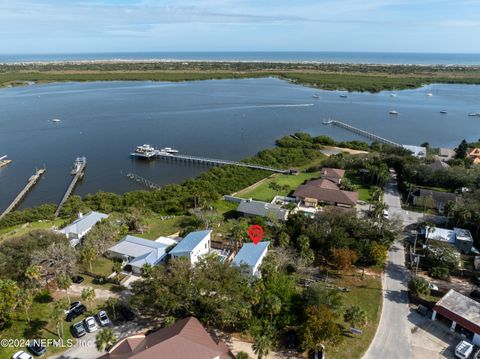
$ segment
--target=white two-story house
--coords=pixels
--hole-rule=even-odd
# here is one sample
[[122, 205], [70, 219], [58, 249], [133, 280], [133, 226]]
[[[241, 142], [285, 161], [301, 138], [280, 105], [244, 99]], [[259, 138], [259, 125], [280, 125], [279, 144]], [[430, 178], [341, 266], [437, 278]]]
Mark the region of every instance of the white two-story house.
[[186, 237], [181, 240], [170, 252], [171, 258], [187, 257], [192, 265], [198, 261], [200, 257], [209, 253], [211, 248], [211, 230], [207, 230], [203, 231], [198, 231], [189, 233]]

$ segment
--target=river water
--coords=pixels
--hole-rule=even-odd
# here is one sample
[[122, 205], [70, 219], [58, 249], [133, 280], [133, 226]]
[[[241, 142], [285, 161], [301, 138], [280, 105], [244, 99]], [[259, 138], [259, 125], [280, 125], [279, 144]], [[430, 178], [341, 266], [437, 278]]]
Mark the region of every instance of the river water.
[[[183, 153], [216, 158], [238, 160], [274, 145], [275, 139], [294, 132], [303, 131], [316, 135], [325, 134], [339, 140], [362, 139], [343, 129], [322, 125], [323, 118], [333, 118], [376, 133], [399, 143], [418, 144], [427, 141], [436, 146], [456, 146], [461, 139], [476, 140], [480, 137], [480, 118], [466, 116], [469, 112], [480, 111], [480, 85], [432, 85], [413, 90], [397, 91], [394, 98], [389, 91], [376, 94], [362, 93], [351, 93], [345, 98], [338, 96], [343, 92], [318, 90], [271, 78], [262, 79], [218, 80], [179, 83], [143, 82], [57, 83], [0, 89], [0, 156], [6, 154], [13, 162], [0, 170], [0, 209], [5, 208], [24, 185], [36, 167], [45, 166], [48, 171], [23, 202], [22, 208], [47, 202], [58, 203], [71, 178], [69, 172], [76, 156], [86, 156], [88, 163], [85, 177], [74, 192], [83, 195], [101, 190], [120, 193], [144, 187], [126, 177], [125, 173], [132, 172], [160, 185], [179, 183], [204, 171], [209, 167], [180, 163], [167, 163], [160, 160], [147, 162], [132, 160], [129, 155], [136, 145], [147, 143], [160, 147], [174, 147]], [[391, 109], [399, 111], [397, 116], [388, 115]], [[446, 110], [448, 114], [440, 114], [440, 110]], [[62, 122], [52, 123], [57, 117]]]

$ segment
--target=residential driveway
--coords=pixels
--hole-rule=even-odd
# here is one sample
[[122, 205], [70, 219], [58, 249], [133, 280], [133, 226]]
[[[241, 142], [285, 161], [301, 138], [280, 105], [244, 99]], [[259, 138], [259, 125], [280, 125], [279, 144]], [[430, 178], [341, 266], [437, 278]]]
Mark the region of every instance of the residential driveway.
[[[411, 340], [410, 336], [411, 326], [407, 318], [409, 313], [407, 290], [407, 286], [409, 274], [404, 265], [405, 259], [405, 254], [403, 246], [399, 241], [396, 241], [389, 250], [386, 271], [382, 274], [383, 304], [380, 322], [374, 339], [363, 358], [368, 359], [388, 358], [389, 359], [412, 359], [412, 353]], [[397, 188], [396, 179], [394, 176], [385, 188], [384, 200], [389, 206], [391, 215], [398, 215], [405, 225], [410, 224], [417, 220], [416, 217], [405, 213], [400, 204], [400, 197]]]

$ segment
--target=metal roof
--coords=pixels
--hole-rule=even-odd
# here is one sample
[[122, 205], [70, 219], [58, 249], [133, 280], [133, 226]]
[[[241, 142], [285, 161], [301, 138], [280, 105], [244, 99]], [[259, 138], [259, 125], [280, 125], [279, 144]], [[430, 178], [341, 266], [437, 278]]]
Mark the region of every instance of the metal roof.
[[243, 213], [252, 215], [256, 215], [264, 217], [268, 217], [270, 213], [274, 214], [277, 218], [281, 220], [285, 220], [288, 213], [288, 210], [281, 208], [281, 206], [274, 204], [260, 201], [252, 200], [245, 200], [238, 205], [237, 211]]
[[232, 262], [235, 265], [239, 266], [243, 264], [247, 264], [249, 266], [253, 267], [258, 264], [261, 260], [270, 243], [269, 241], [263, 241], [255, 245], [254, 243], [245, 243], [235, 257]]
[[181, 240], [179, 244], [174, 247], [170, 253], [175, 254], [184, 253], [193, 251], [202, 241], [206, 237], [213, 231], [209, 230], [205, 230], [203, 231], [197, 231], [189, 233], [188, 235]]
[[129, 235], [127, 235], [122, 240], [108, 250], [116, 253], [133, 258], [129, 263], [132, 266], [142, 268], [144, 264], [149, 263], [147, 264], [155, 265], [165, 257], [167, 245], [163, 243], [157, 242], [142, 238]]
[[97, 223], [103, 219], [108, 218], [108, 215], [101, 213], [92, 211], [90, 213], [79, 218], [64, 228], [59, 230], [58, 232], [67, 235], [70, 233], [81, 234], [87, 231]]

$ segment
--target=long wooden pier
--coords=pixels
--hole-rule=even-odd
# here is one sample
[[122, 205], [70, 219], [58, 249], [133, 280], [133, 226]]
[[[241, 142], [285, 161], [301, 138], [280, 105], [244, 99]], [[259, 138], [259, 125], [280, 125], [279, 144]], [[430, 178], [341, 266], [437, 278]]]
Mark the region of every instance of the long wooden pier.
[[187, 155], [175, 154], [166, 153], [161, 151], [157, 151], [155, 155], [161, 158], [176, 160], [181, 160], [189, 162], [194, 162], [207, 164], [214, 165], [232, 165], [249, 168], [269, 171], [272, 172], [286, 174], [290, 173], [290, 170], [279, 169], [271, 167], [246, 163], [242, 162], [210, 158]]
[[82, 162], [79, 166], [76, 170], [76, 171], [72, 180], [66, 191], [55, 212], [55, 217], [58, 217], [60, 213], [62, 207], [69, 197], [73, 191], [78, 181], [82, 178], [83, 178], [86, 165], [86, 162]]
[[332, 125], [340, 127], [348, 130], [352, 132], [381, 143], [388, 144], [397, 147], [402, 147], [402, 145], [395, 142], [382, 137], [368, 131], [363, 130], [343, 122], [335, 120], [325, 120], [324, 119], [323, 124], [328, 125]]
[[[151, 181], [132, 172], [130, 172], [126, 174], [127, 177], [135, 181], [136, 182], [141, 184], [151, 189], [159, 189], [162, 187], [161, 186]], [[121, 172], [122, 174], [124, 173], [122, 172]]]
[[38, 181], [43, 174], [44, 174], [46, 170], [47, 169], [44, 168], [36, 170], [35, 174], [30, 177], [27, 184], [23, 189], [17, 196], [7, 209], [0, 215], [0, 219], [4, 217], [5, 215], [9, 213], [16, 208], [26, 195], [31, 189]]

